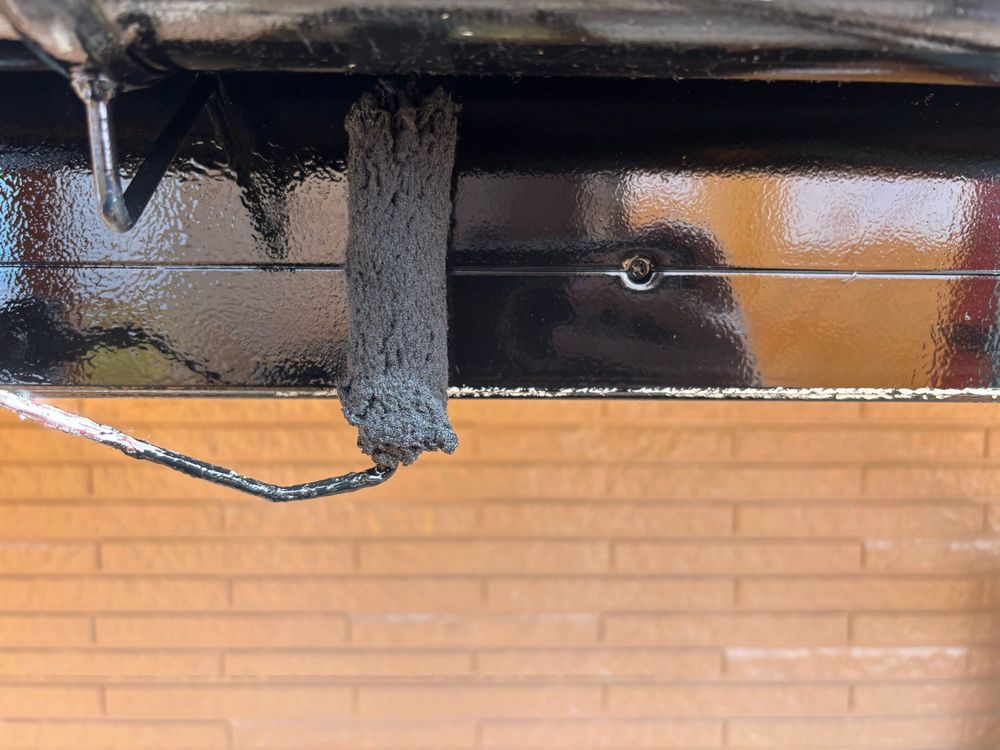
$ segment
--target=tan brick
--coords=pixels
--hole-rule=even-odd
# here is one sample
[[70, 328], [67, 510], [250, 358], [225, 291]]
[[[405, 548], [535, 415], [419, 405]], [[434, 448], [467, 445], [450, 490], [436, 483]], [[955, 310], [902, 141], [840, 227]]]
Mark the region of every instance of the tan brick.
[[360, 542], [360, 571], [368, 573], [429, 573], [442, 574], [479, 573], [572, 573], [605, 572], [610, 569], [610, 548], [606, 542], [551, 540], [533, 541], [471, 541], [371, 542]]
[[12, 578], [0, 579], [0, 609], [13, 610], [88, 611], [116, 610], [189, 610], [220, 609], [229, 605], [225, 582], [202, 579], [180, 578], [147, 578], [79, 576], [75, 577], [47, 577], [43, 586], [31, 578]]
[[891, 684], [863, 683], [852, 686], [852, 704], [855, 711], [864, 714], [956, 714], [995, 709], [1000, 682], [994, 681], [922, 681]]
[[[986, 695], [1000, 693], [1000, 587], [992, 560], [1000, 527], [996, 410], [919, 404], [892, 418], [855, 404], [480, 401], [451, 405], [464, 442], [456, 457], [428, 456], [383, 487], [341, 500], [276, 507], [132, 462], [109, 450], [7, 421], [0, 424], [0, 452], [13, 470], [80, 470], [61, 479], [31, 478], [46, 492], [17, 501], [0, 492], [0, 675], [10, 688], [108, 689], [110, 716], [93, 713], [22, 716], [24, 747], [158, 747], [144, 739], [161, 727], [166, 747], [274, 750], [456, 748], [649, 747], [924, 748], [995, 747], [1000, 741], [1000, 721]], [[138, 433], [285, 484], [358, 467], [354, 438], [335, 401], [167, 401], [89, 401]], [[89, 496], [89, 480], [70, 493], [59, 481], [91, 476], [98, 494]], [[41, 712], [66, 703], [48, 692]], [[852, 682], [859, 716], [844, 701]], [[330, 712], [320, 693], [335, 691]]]
[[962, 403], [958, 402], [938, 403], [919, 402], [913, 403], [895, 402], [893, 403], [867, 403], [862, 405], [862, 419], [867, 422], [910, 424], [916, 423], [930, 425], [971, 423], [980, 424], [997, 422], [991, 403]]
[[490, 608], [499, 610], [538, 611], [573, 611], [652, 610], [703, 610], [732, 608], [735, 598], [734, 582], [728, 579], [706, 578], [691, 578], [561, 577], [557, 578], [504, 578], [492, 579], [487, 582], [487, 600]]
[[865, 541], [865, 568], [873, 571], [890, 573], [903, 572], [923, 572], [930, 573], [990, 571], [1000, 569], [1000, 538], [964, 538], [960, 539], [878, 539]]
[[20, 647], [43, 646], [70, 647], [91, 643], [91, 626], [89, 617], [82, 615], [34, 615], [0, 614], [0, 647]]
[[459, 503], [424, 504], [406, 501], [399, 503], [369, 502], [356, 495], [358, 501], [352, 501], [350, 497], [330, 503], [303, 503], [278, 506], [267, 504], [239, 504], [226, 506], [226, 529], [230, 535], [353, 537], [427, 537], [468, 535], [476, 529], [476, 509], [470, 505]]
[[824, 536], [828, 537], [873, 535], [899, 537], [915, 535], [944, 536], [979, 532], [982, 524], [982, 509], [977, 506], [937, 504], [882, 504], [836, 503], [836, 504], [745, 506], [738, 506], [736, 524], [739, 535], [749, 536], [800, 537]]
[[0, 541], [0, 570], [5, 574], [30, 573], [69, 573], [92, 572], [97, 568], [97, 556], [96, 545], [80, 542], [24, 541]]
[[941, 613], [929, 612], [873, 613], [860, 613], [852, 616], [852, 642], [861, 645], [962, 645], [978, 643], [1000, 643], [1000, 612], [983, 612], [970, 611]]
[[[730, 404], [724, 401], [663, 401], [655, 399], [609, 399], [604, 404], [604, 413], [596, 418], [602, 422], [627, 425], [672, 424], [698, 425], [705, 424], [712, 425], [723, 424], [733, 420]], [[530, 419], [530, 415], [525, 415], [525, 419]]]
[[148, 718], [210, 718], [229, 719], [252, 718], [313, 718], [320, 716], [330, 718], [350, 716], [352, 709], [351, 687], [335, 685], [270, 684], [263, 686], [237, 685], [214, 686], [198, 685], [172, 686], [138, 686], [110, 685], [105, 688], [108, 715], [115, 717]]
[[147, 679], [194, 678], [214, 677], [220, 674], [220, 659], [218, 655], [202, 651], [137, 651], [93, 649], [67, 650], [19, 649], [0, 651], [0, 677], [49, 681], [53, 678]]
[[986, 507], [986, 529], [992, 533], [1000, 533], [1000, 505], [990, 505]]
[[982, 606], [986, 609], [996, 610], [997, 606], [1000, 605], [1000, 580], [993, 574], [981, 576], [983, 584], [983, 595]]
[[261, 615], [203, 614], [187, 615], [99, 615], [96, 619], [97, 643], [105, 646], [154, 648], [241, 647], [311, 647], [336, 646], [344, 644], [348, 638], [347, 621], [343, 616], [299, 613], [284, 615]]
[[996, 609], [1000, 602], [1000, 580], [993, 574], [983, 576], [984, 594], [982, 603], [985, 608], [990, 609]]
[[720, 747], [722, 742], [722, 721], [650, 718], [637, 720], [621, 719], [589, 719], [514, 721], [485, 721], [482, 727], [483, 746], [487, 748], [500, 748], [514, 750], [518, 748], [564, 748], [574, 750], [581, 748], [628, 748], [637, 750], [641, 748], [682, 748], [686, 750]]
[[795, 716], [840, 714], [848, 709], [848, 687], [844, 685], [815, 685], [802, 683], [789, 685], [755, 684], [695, 684], [624, 684], [612, 685], [607, 688], [609, 713], [618, 715], [716, 717], [749, 716]]
[[0, 500], [37, 500], [68, 498], [83, 498], [91, 496], [91, 468], [84, 466], [50, 465], [35, 465], [29, 466], [0, 464]]
[[854, 718], [843, 717], [828, 719], [819, 718], [799, 719], [735, 719], [727, 723], [730, 746], [744, 748], [829, 748], [833, 747], [856, 748], [920, 748], [959, 747], [963, 734], [963, 721], [958, 717]]
[[1000, 742], [1000, 718], [995, 714], [988, 714], [984, 715], [970, 715], [962, 717], [964, 729], [963, 735], [964, 743], [972, 747], [980, 747], [995, 748]]
[[349, 542], [286, 540], [264, 541], [242, 540], [208, 541], [124, 541], [106, 542], [101, 545], [102, 568], [113, 573], [220, 574], [262, 573], [272, 575], [285, 574], [336, 573], [350, 572], [354, 567], [353, 546]]
[[749, 681], [770, 680], [802, 680], [825, 681], [829, 680], [926, 679], [958, 678], [965, 674], [967, 649], [959, 647], [912, 647], [906, 648], [852, 647], [786, 648], [733, 648], [724, 650], [725, 674], [732, 679]]
[[616, 571], [631, 573], [716, 574], [721, 573], [839, 573], [859, 570], [861, 566], [861, 545], [855, 542], [758, 542], [701, 540], [694, 542], [673, 542], [645, 541], [617, 542], [614, 547]]
[[100, 715], [102, 711], [99, 691], [98, 687], [22, 684], [0, 686], [0, 710], [4, 719], [45, 717], [56, 718], [66, 718], [89, 717]]
[[[415, 501], [434, 500], [468, 501], [489, 499], [544, 498], [570, 499], [583, 498], [601, 499], [606, 498], [609, 468], [601, 466], [554, 466], [546, 464], [521, 464], [513, 469], [509, 466], [485, 464], [448, 464], [445, 459], [428, 456], [394, 477], [392, 483], [366, 491], [365, 501], [376, 502], [392, 498], [408, 498]], [[231, 501], [258, 502], [238, 492], [153, 466], [134, 465], [123, 458], [119, 463], [92, 466], [95, 494], [99, 497], [113, 499], [133, 499], [137, 498], [201, 500], [220, 499]], [[279, 484], [295, 484], [357, 469], [357, 459], [343, 462], [283, 463], [240, 462], [231, 467], [261, 480]]]
[[558, 427], [540, 426], [530, 420], [530, 427], [498, 428], [493, 424], [471, 432], [479, 438], [483, 460], [523, 462], [527, 458], [533, 461], [628, 461], [631, 465], [640, 462], [725, 460], [730, 456], [730, 435], [728, 431], [671, 427], [656, 429], [638, 422], [626, 428], [613, 428], [604, 423], [587, 426]]
[[455, 425], [526, 425], [567, 425], [588, 424], [602, 419], [607, 402], [598, 399], [588, 400], [584, 399], [571, 401], [550, 399], [531, 399], [489, 400], [477, 399], [463, 400], [459, 399], [449, 402], [449, 412]]
[[980, 428], [965, 429], [903, 430], [843, 428], [835, 429], [810, 428], [800, 430], [756, 428], [737, 432], [734, 442], [734, 456], [742, 460], [765, 461], [804, 461], [845, 462], [907, 461], [922, 459], [937, 461], [948, 459], [966, 460], [981, 457], [985, 449], [985, 432]]
[[881, 498], [930, 499], [958, 499], [991, 500], [1000, 495], [1000, 468], [968, 464], [924, 464], [917, 465], [874, 465], [866, 468], [864, 486], [866, 494]]
[[[274, 399], [185, 398], [163, 399], [118, 397], [113, 399], [85, 399], [80, 402], [79, 411], [92, 419], [113, 424], [120, 429], [137, 432], [142, 428], [150, 429], [162, 425], [200, 425], [307, 424], [328, 425], [333, 430], [347, 431], [346, 426], [341, 427], [342, 413], [339, 401], [331, 398]], [[139, 437], [154, 437], [152, 432]]]
[[821, 424], [840, 423], [852, 423], [861, 417], [862, 405], [858, 403], [844, 402], [774, 402], [752, 401], [729, 401], [724, 403], [731, 421], [739, 423], [780, 424], [792, 423], [796, 424], [809, 423]]
[[466, 651], [420, 651], [336, 650], [269, 651], [257, 649], [226, 653], [225, 658], [225, 674], [240, 677], [334, 677], [347, 676], [370, 677], [440, 677], [472, 674], [472, 655]]
[[[391, 496], [425, 500], [497, 500], [532, 499], [653, 500], [827, 498], [859, 497], [861, 488], [861, 469], [849, 466], [812, 467], [790, 466], [649, 466], [644, 469], [641, 482], [629, 466], [580, 466], [541, 464], [520, 464], [515, 467], [485, 464], [473, 466], [436, 465], [423, 461], [394, 477], [392, 485], [374, 489], [366, 498], [373, 500]], [[114, 497], [133, 497], [142, 492], [141, 487], [153, 481], [150, 475], [137, 476], [144, 468], [126, 467], [135, 475], [110, 476], [114, 467], [94, 467], [96, 490]], [[352, 466], [244, 466], [246, 472], [279, 483], [290, 483], [320, 473], [352, 468]], [[236, 497], [225, 490], [200, 489], [182, 479], [155, 488], [155, 497]]]
[[733, 522], [733, 506], [720, 504], [666, 505], [613, 503], [526, 503], [488, 504], [482, 508], [483, 532], [490, 535], [581, 537], [591, 536], [612, 537], [622, 536], [651, 537], [702, 537], [725, 536], [731, 533]]
[[975, 677], [987, 677], [1000, 678], [1000, 647], [992, 646], [972, 646], [965, 649], [967, 653], [966, 662], [966, 670], [968, 675]]
[[608, 474], [607, 497], [638, 500], [673, 499], [689, 500], [697, 499], [741, 500], [782, 499], [841, 499], [861, 496], [861, 469], [853, 466], [819, 466], [805, 467], [793, 465], [717, 465], [670, 467], [646, 467], [639, 478], [631, 467], [623, 466]]
[[[122, 457], [113, 463], [92, 466], [95, 496], [111, 500], [134, 500], [142, 498], [161, 500], [205, 501], [219, 499], [260, 503], [249, 495], [176, 472], [166, 471], [161, 467], [138, 463]], [[310, 463], [290, 463], [240, 462], [229, 467], [261, 480], [281, 485], [296, 484], [320, 479], [357, 468], [356, 460], [350, 464], [346, 462]], [[378, 493], [378, 487], [369, 492]]]
[[959, 609], [979, 606], [983, 600], [984, 588], [982, 580], [976, 578], [939, 576], [930, 578], [873, 576], [811, 578], [795, 577], [754, 578], [742, 580], [738, 589], [738, 603], [747, 608], [770, 609], [824, 610], [835, 609]]
[[163, 750], [167, 748], [184, 748], [188, 750], [217, 750], [226, 746], [227, 733], [224, 723], [196, 722], [177, 723], [173, 722], [112, 721], [106, 719], [83, 721], [20, 720], [8, 721], [0, 719], [0, 746], [8, 750], [127, 750]]
[[367, 497], [371, 499], [390, 495], [418, 500], [453, 500], [467, 502], [478, 500], [553, 499], [585, 499], [602, 500], [608, 497], [609, 474], [613, 471], [610, 467], [593, 464], [584, 466], [522, 463], [515, 466], [481, 463], [476, 466], [436, 464], [423, 460], [393, 478], [392, 487], [378, 488]]
[[480, 651], [477, 656], [478, 670], [482, 675], [513, 677], [596, 677], [610, 681], [625, 678], [644, 678], [666, 680], [713, 679], [721, 675], [721, 652], [717, 649], [707, 648], [652, 649], [634, 648], [624, 649], [497, 649]]
[[606, 408], [606, 421], [630, 424], [654, 422], [665, 422], [673, 424], [729, 423], [740, 424], [762, 424], [854, 422], [861, 417], [861, 404], [847, 402], [830, 403], [816, 402], [690, 401], [638, 400], [608, 400]]
[[613, 614], [606, 617], [606, 639], [609, 644], [622, 645], [733, 646], [828, 646], [845, 644], [847, 640], [847, 617], [841, 614], [825, 613], [744, 613], [692, 614]]
[[504, 685], [454, 684], [446, 686], [426, 684], [417, 686], [360, 685], [358, 689], [358, 711], [362, 718], [418, 719], [429, 717], [450, 719], [455, 718], [551, 717], [597, 714], [601, 709], [601, 688], [597, 686], [565, 685]]
[[367, 615], [352, 615], [353, 644], [374, 648], [415, 647], [449, 648], [462, 647], [505, 647], [584, 646], [597, 644], [599, 617], [595, 614], [568, 613], [564, 614], [534, 613], [519, 615], [487, 615], [427, 613]]
[[372, 578], [297, 578], [288, 580], [276, 579], [237, 579], [233, 585], [233, 605], [239, 609], [262, 610], [330, 610], [357, 612], [396, 612], [465, 610], [479, 607], [481, 600], [481, 584], [473, 579], [439, 578]]
[[272, 721], [238, 720], [231, 722], [233, 729], [233, 742], [235, 750], [391, 750], [467, 750], [475, 746], [475, 722], [439, 721], [431, 719], [423, 721], [298, 720], [294, 721]]
[[24, 424], [13, 424], [0, 423], [0, 454], [5, 462], [37, 462], [41, 461], [78, 464], [112, 460], [121, 455], [108, 447], [73, 436], [39, 426]]
[[[312, 463], [354, 461], [359, 457], [355, 432], [344, 423], [342, 416], [338, 414], [327, 424], [319, 426], [307, 426], [279, 423], [266, 426], [256, 426], [245, 424], [234, 426], [221, 425], [181, 428], [156, 425], [136, 431], [134, 434], [169, 449], [226, 466], [244, 463]], [[472, 460], [474, 456], [463, 456], [469, 451], [457, 451], [453, 460]]]
[[995, 459], [1000, 458], [1000, 430], [994, 429], [988, 430], [987, 445], [987, 456], [991, 459]]
[[137, 505], [59, 505], [32, 503], [21, 505], [11, 505], [0, 508], [0, 536], [8, 538], [68, 538], [184, 536], [197, 536], [216, 533], [222, 531], [222, 508], [203, 505], [185, 506], [144, 503]]

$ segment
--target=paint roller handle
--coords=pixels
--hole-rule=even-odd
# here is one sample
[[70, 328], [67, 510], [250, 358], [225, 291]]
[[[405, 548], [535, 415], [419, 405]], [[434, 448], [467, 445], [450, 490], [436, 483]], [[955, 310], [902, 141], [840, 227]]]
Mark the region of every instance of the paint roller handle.
[[269, 501], [279, 503], [338, 495], [380, 485], [394, 475], [397, 466], [373, 467], [364, 471], [348, 473], [309, 483], [286, 486], [272, 484], [242, 475], [229, 469], [195, 459], [183, 454], [163, 448], [126, 434], [114, 428], [11, 391], [0, 390], [0, 406], [41, 425], [116, 448], [130, 457], [155, 463], [194, 477], [235, 489]]

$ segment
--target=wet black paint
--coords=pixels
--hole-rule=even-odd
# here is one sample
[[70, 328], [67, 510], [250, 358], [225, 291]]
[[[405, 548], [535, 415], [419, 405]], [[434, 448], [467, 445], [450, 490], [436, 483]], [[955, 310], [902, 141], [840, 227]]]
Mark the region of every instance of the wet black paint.
[[[610, 386], [981, 387], [994, 385], [1000, 193], [1000, 112], [994, 91], [923, 86], [587, 81], [488, 81], [451, 80], [462, 103], [450, 261], [451, 383], [462, 386], [549, 387]], [[343, 266], [346, 239], [345, 108], [371, 80], [319, 75], [234, 75], [225, 77], [222, 108], [201, 118], [134, 232], [117, 236], [104, 228], [92, 206], [82, 111], [64, 81], [51, 75], [0, 74], [0, 94], [10, 105], [0, 128], [0, 381], [70, 387], [303, 388], [334, 386], [342, 371], [346, 330]], [[122, 96], [115, 113], [126, 169], [132, 169], [163, 121], [166, 99], [153, 90]], [[616, 272], [634, 255], [647, 256], [664, 275], [638, 290]]]

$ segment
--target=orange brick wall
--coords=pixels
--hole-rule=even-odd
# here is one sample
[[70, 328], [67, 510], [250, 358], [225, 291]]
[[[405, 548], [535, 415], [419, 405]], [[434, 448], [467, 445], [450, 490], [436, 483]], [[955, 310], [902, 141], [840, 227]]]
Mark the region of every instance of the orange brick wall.
[[[1000, 406], [586, 402], [464, 402], [452, 406], [463, 444], [454, 458], [428, 457], [376, 491], [276, 508], [124, 457], [108, 449], [0, 417], [0, 748], [74, 748], [291, 750], [417, 748], [1000, 748], [1000, 429]], [[68, 405], [165, 444], [278, 481], [303, 481], [362, 465], [335, 401], [93, 401]]]

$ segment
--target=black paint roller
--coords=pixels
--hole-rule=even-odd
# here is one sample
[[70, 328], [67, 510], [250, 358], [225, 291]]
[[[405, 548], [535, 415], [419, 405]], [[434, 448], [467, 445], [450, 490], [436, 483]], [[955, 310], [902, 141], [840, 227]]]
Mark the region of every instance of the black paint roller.
[[350, 109], [345, 124], [348, 135], [349, 232], [346, 262], [350, 319], [346, 372], [338, 390], [347, 421], [358, 427], [358, 445], [380, 468], [413, 463], [423, 451], [441, 450], [451, 454], [458, 444], [447, 414], [448, 351], [447, 334], [446, 259], [452, 206], [451, 184], [457, 134], [457, 107], [443, 88], [424, 94], [414, 84], [400, 85], [382, 82], [373, 92], [364, 94]]

